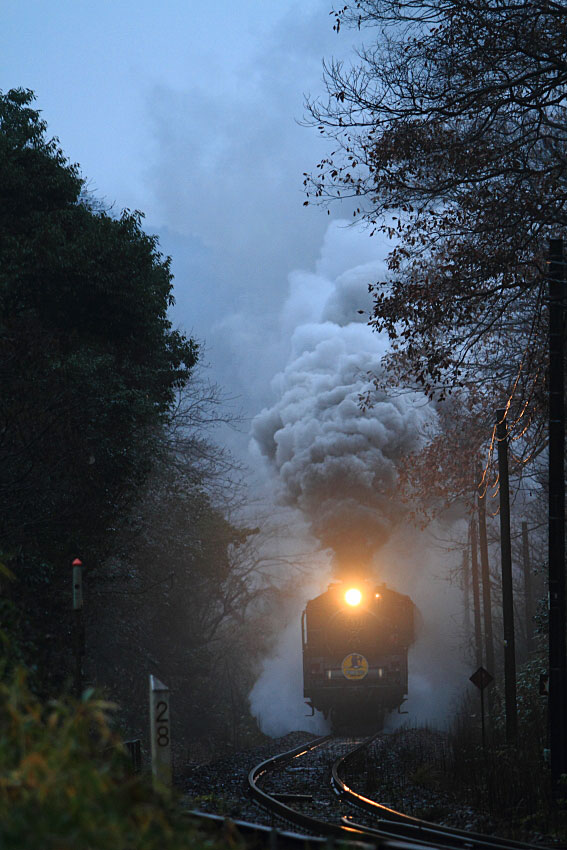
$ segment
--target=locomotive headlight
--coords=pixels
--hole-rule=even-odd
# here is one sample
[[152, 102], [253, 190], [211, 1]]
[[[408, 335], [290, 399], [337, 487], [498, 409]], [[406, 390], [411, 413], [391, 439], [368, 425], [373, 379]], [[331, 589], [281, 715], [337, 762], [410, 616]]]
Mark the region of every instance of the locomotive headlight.
[[348, 604], [352, 606], [356, 606], [360, 604], [362, 598], [362, 594], [357, 588], [351, 588], [345, 592], [345, 600]]

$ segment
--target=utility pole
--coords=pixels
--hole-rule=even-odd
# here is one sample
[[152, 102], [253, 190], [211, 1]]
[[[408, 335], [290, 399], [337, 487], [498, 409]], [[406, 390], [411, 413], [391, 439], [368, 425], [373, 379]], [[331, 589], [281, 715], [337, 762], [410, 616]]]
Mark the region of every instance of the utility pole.
[[508, 744], [515, 744], [517, 740], [517, 707], [514, 617], [510, 522], [510, 511], [507, 439], [506, 409], [497, 409], [496, 414], [496, 433], [498, 452], [500, 507], [500, 528], [504, 645], [505, 710], [506, 714], [506, 739]]
[[528, 654], [533, 650], [533, 600], [531, 576], [531, 567], [529, 549], [528, 527], [526, 521], [522, 521], [522, 539], [523, 561], [524, 583], [524, 605], [526, 629], [526, 650]]
[[549, 297], [549, 371], [548, 375], [549, 393], [549, 490], [548, 556], [549, 560], [549, 716], [552, 788], [554, 798], [565, 797], [565, 791], [560, 785], [561, 775], [567, 773], [567, 674], [565, 595], [565, 502], [564, 449], [565, 427], [564, 398], [564, 301], [565, 297], [563, 239], [551, 239], [548, 265]]
[[462, 569], [463, 591], [464, 623], [465, 640], [468, 654], [469, 641], [471, 629], [470, 606], [470, 599], [469, 566], [469, 560], [468, 539], [467, 543], [463, 550], [462, 557]]
[[476, 524], [474, 518], [471, 518], [470, 525], [471, 557], [471, 572], [473, 592], [474, 619], [475, 631], [475, 654], [477, 667], [482, 666], [482, 640], [481, 621], [480, 602], [479, 579], [478, 561], [477, 552], [477, 541]]
[[[487, 668], [493, 677], [495, 673], [495, 665], [491, 597], [491, 583], [489, 565], [486, 520], [486, 493], [478, 493], [478, 516], [479, 538], [482, 584], [484, 628], [486, 661]], [[478, 479], [480, 484], [482, 476], [479, 470]]]

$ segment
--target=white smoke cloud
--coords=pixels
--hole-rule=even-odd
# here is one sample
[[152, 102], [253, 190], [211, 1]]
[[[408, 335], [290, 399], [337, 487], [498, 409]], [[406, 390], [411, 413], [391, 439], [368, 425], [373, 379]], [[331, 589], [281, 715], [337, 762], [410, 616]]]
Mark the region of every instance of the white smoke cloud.
[[[280, 502], [299, 510], [323, 545], [334, 549], [338, 566], [348, 569], [353, 561], [362, 561], [393, 588], [410, 596], [421, 613], [422, 624], [410, 653], [409, 715], [393, 715], [388, 722], [393, 726], [405, 721], [442, 723], [460, 683], [468, 680], [459, 657], [456, 620], [461, 615], [458, 591], [441, 578], [448, 568], [428, 533], [420, 532], [408, 523], [397, 490], [397, 465], [403, 456], [418, 449], [438, 427], [435, 409], [420, 393], [382, 395], [371, 410], [361, 411], [358, 398], [369, 386], [368, 372], [379, 373], [388, 342], [367, 327], [367, 314], [371, 307], [367, 284], [387, 277], [384, 260], [370, 255], [369, 240], [356, 231], [333, 223], [328, 230], [315, 272], [295, 271], [289, 276], [289, 295], [281, 315], [282, 334], [289, 339], [287, 363], [271, 382], [276, 399], [253, 420], [251, 449], [265, 460]], [[326, 590], [326, 576], [317, 585], [303, 591], [303, 601], [283, 631], [250, 696], [252, 710], [266, 733], [278, 736], [297, 728], [325, 732], [323, 717], [306, 718], [303, 702], [300, 625], [300, 611], [307, 600]], [[377, 244], [385, 257], [390, 246]]]
[[436, 522], [426, 530], [398, 528], [378, 556], [381, 577], [392, 587], [410, 596], [416, 606], [416, 641], [410, 648], [408, 658], [409, 679], [408, 688], [408, 699], [401, 714], [393, 713], [387, 719], [386, 728], [391, 729], [404, 725], [430, 724], [439, 728], [447, 725], [459, 696], [468, 685], [468, 678], [473, 671], [464, 662], [461, 644], [463, 629], [462, 593], [458, 585], [447, 578], [454, 566], [455, 555], [450, 544], [447, 551], [440, 542], [452, 538], [457, 529], [450, 520]]
[[369, 310], [368, 283], [385, 275], [384, 262], [374, 261], [344, 272], [334, 279], [297, 272], [290, 277], [291, 291], [284, 312], [284, 325], [289, 328], [294, 315], [300, 318], [291, 335], [291, 350], [286, 368], [274, 378], [273, 386], [278, 398], [270, 408], [266, 408], [253, 420], [252, 437], [277, 478], [281, 502], [299, 508], [310, 521], [312, 530], [325, 547], [331, 547], [342, 565], [352, 558], [368, 562], [374, 550], [387, 540], [397, 520], [404, 514], [396, 493], [396, 466], [401, 457], [419, 448], [436, 427], [436, 413], [420, 394], [380, 395], [371, 410], [361, 411], [360, 396], [372, 386], [368, 374], [379, 374], [388, 343], [382, 336], [371, 332], [359, 310]]
[[322, 715], [318, 711], [312, 717], [303, 699], [302, 645], [299, 625], [301, 617], [301, 608], [295, 611], [291, 622], [281, 634], [273, 654], [263, 662], [262, 671], [251, 692], [249, 697], [253, 712], [263, 732], [274, 737], [282, 736], [293, 730], [302, 730], [311, 732], [315, 735], [328, 733], [328, 727]]
[[[375, 558], [375, 567], [380, 576], [390, 587], [409, 595], [416, 605], [416, 642], [410, 647], [408, 661], [409, 673], [408, 698], [400, 713], [393, 712], [386, 719], [385, 728], [391, 730], [404, 725], [413, 726], [427, 724], [442, 729], [450, 720], [459, 697], [470, 686], [468, 680], [474, 668], [464, 662], [461, 644], [463, 608], [460, 588], [445, 578], [452, 565], [452, 554], [442, 550], [432, 537], [444, 538], [452, 528], [437, 524], [432, 529], [423, 531], [399, 527]], [[250, 694], [251, 709], [264, 733], [277, 737], [297, 729], [324, 735], [328, 730], [326, 722], [319, 711], [311, 718], [304, 704], [303, 695], [300, 623], [302, 609], [307, 601], [326, 590], [330, 574], [318, 563], [319, 578], [301, 589], [301, 601], [286, 611], [282, 619], [287, 625], [283, 626], [275, 647], [263, 663], [261, 672]]]

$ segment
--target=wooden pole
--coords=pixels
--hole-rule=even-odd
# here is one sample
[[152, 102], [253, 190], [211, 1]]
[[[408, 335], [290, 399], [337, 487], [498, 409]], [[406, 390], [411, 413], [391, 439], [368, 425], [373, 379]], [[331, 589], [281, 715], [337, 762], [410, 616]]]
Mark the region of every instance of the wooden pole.
[[529, 549], [529, 542], [527, 522], [523, 521], [521, 526], [522, 530], [523, 568], [524, 576], [524, 604], [526, 631], [526, 650], [528, 654], [532, 652], [533, 648], [533, 598], [531, 576], [531, 567]]
[[486, 747], [485, 717], [484, 694], [484, 688], [480, 688], [481, 710], [481, 721], [482, 743], [483, 751], [485, 751]]
[[549, 516], [548, 531], [549, 585], [549, 718], [552, 786], [554, 798], [565, 797], [566, 791], [561, 785], [561, 775], [567, 773], [567, 668], [565, 596], [565, 499], [564, 452], [565, 428], [564, 397], [564, 303], [565, 293], [563, 247], [563, 239], [551, 239], [550, 244], [549, 269], [549, 448]]
[[503, 614], [504, 650], [505, 706], [506, 720], [506, 738], [509, 745], [517, 742], [517, 709], [515, 643], [513, 593], [510, 525], [510, 512], [506, 412], [506, 409], [497, 409], [496, 414], [496, 433], [498, 449], [499, 482], [500, 500], [500, 525]]
[[474, 620], [475, 634], [475, 654], [477, 667], [482, 666], [482, 637], [481, 620], [480, 601], [479, 578], [477, 547], [477, 537], [475, 520], [471, 518], [470, 525], [471, 555], [471, 573], [473, 593]]
[[464, 629], [466, 645], [468, 654], [469, 643], [471, 630], [470, 599], [469, 561], [469, 556], [468, 539], [467, 544], [463, 550], [462, 557], [462, 570], [463, 592], [464, 622]]
[[[483, 610], [486, 662], [487, 669], [493, 677], [495, 673], [495, 661], [492, 617], [491, 596], [491, 584], [489, 564], [486, 521], [486, 494], [478, 492], [478, 513], [479, 541], [482, 581]], [[482, 475], [479, 473], [479, 483]]]

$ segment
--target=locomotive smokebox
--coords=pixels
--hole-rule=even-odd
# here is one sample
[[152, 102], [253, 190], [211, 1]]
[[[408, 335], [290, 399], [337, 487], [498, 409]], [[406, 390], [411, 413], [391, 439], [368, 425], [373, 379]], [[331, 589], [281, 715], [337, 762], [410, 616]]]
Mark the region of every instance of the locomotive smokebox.
[[330, 584], [327, 591], [308, 602], [302, 618], [304, 693], [308, 705], [324, 714], [336, 732], [358, 734], [382, 729], [385, 715], [401, 706], [407, 697], [408, 675], [407, 652], [414, 639], [414, 606], [409, 597], [370, 580], [355, 582], [343, 581]]

